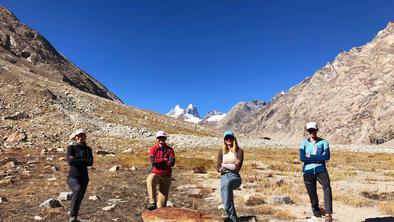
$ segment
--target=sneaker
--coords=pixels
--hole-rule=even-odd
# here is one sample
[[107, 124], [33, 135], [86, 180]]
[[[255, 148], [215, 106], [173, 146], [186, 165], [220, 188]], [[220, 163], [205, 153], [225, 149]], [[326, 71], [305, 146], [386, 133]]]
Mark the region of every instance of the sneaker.
[[151, 203], [147, 208], [149, 210], [153, 210], [157, 209], [157, 207], [155, 203]]
[[224, 210], [222, 210], [222, 213], [221, 218], [224, 220], [228, 220], [229, 219], [229, 215], [228, 212], [227, 212]]
[[329, 214], [328, 213], [325, 217], [325, 222], [332, 222], [333, 220], [331, 215]]
[[70, 217], [70, 220], [68, 221], [73, 222], [82, 222], [76, 218], [78, 217]]

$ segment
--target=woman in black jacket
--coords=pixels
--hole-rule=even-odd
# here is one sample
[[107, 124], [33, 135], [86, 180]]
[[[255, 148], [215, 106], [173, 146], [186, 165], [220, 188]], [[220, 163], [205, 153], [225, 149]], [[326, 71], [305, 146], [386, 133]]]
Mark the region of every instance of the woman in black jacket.
[[89, 180], [87, 167], [93, 165], [93, 159], [92, 150], [86, 143], [86, 133], [84, 129], [79, 129], [71, 135], [72, 139], [76, 141], [73, 144], [68, 146], [67, 151], [66, 158], [70, 167], [67, 182], [69, 186], [73, 193], [72, 194], [70, 214], [70, 222], [78, 222], [78, 213], [80, 206], [88, 185]]

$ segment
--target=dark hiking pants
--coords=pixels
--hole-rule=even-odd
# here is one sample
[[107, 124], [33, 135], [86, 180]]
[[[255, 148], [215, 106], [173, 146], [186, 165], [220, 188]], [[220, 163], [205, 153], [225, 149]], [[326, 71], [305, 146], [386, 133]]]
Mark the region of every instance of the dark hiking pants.
[[318, 199], [317, 192], [317, 181], [321, 184], [323, 188], [324, 198], [325, 208], [326, 214], [332, 214], [333, 210], [332, 209], [332, 193], [330, 184], [330, 180], [329, 176], [327, 172], [320, 172], [322, 173], [314, 174], [305, 174], [303, 175], [305, 184], [310, 200], [314, 216], [320, 216], [320, 212]]
[[68, 184], [73, 193], [72, 194], [71, 204], [70, 209], [70, 217], [74, 217], [78, 216], [78, 212], [83, 198], [87, 188], [89, 182], [89, 178], [87, 177], [69, 177], [68, 180]]

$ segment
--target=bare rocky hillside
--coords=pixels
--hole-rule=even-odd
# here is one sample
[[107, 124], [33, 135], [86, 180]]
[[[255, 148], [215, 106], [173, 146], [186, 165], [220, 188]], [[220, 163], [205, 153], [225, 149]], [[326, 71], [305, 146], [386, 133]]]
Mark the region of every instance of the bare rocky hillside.
[[305, 123], [312, 120], [318, 122], [321, 127], [321, 135], [338, 144], [381, 144], [394, 139], [394, 56], [394, 23], [389, 23], [385, 29], [379, 32], [371, 42], [361, 47], [356, 47], [347, 52], [340, 53], [334, 60], [297, 85], [291, 88], [285, 93], [281, 93], [274, 97], [271, 103], [241, 121], [234, 121], [232, 127], [241, 132], [270, 137], [277, 140], [298, 141], [303, 135], [303, 127]]
[[[67, 144], [70, 133], [77, 128], [83, 127], [88, 130], [92, 142], [104, 148], [113, 150], [122, 149], [134, 146], [145, 146], [153, 143], [155, 131], [162, 129], [168, 131], [172, 136], [170, 142], [178, 146], [208, 146], [218, 142], [215, 136], [220, 135], [220, 132], [208, 127], [188, 123], [153, 112], [125, 105], [99, 82], [89, 75], [75, 66], [63, 56], [42, 36], [22, 23], [6, 8], [0, 7], [0, 139], [0, 146], [7, 148], [15, 146], [41, 147], [42, 144], [46, 144], [47, 148], [63, 147]], [[198, 140], [199, 135], [207, 138], [204, 140]]]

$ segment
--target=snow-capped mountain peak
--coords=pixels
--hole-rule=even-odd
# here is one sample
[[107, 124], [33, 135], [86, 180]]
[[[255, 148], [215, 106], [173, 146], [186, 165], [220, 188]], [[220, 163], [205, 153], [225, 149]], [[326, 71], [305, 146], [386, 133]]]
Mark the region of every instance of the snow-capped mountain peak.
[[213, 110], [213, 111], [208, 112], [204, 119], [204, 121], [209, 122], [216, 122], [222, 120], [226, 115], [226, 113], [221, 112], [217, 110]]
[[197, 107], [196, 107], [191, 104], [189, 104], [185, 112], [186, 114], [190, 114], [193, 115], [193, 116], [198, 118], [201, 119], [201, 118], [198, 112]]
[[183, 120], [188, 122], [197, 123], [201, 122], [201, 119], [198, 113], [197, 107], [196, 107], [191, 104], [189, 104], [186, 110], [181, 108], [179, 105], [177, 105], [168, 113], [166, 115], [176, 118], [183, 119]]
[[171, 109], [169, 113], [166, 114], [166, 115], [177, 118], [185, 113], [185, 110], [183, 109], [178, 105], [177, 105], [172, 109]]

